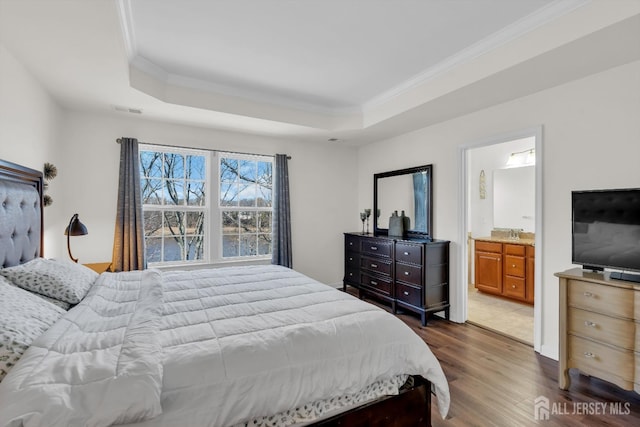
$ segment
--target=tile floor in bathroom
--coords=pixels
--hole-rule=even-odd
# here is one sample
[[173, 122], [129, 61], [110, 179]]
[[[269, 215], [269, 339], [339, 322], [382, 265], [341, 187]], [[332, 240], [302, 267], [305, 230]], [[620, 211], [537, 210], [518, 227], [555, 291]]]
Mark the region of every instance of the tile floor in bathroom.
[[468, 321], [475, 324], [497, 332], [514, 338], [529, 345], [533, 345], [533, 305], [526, 304], [480, 292], [471, 284], [468, 293]]

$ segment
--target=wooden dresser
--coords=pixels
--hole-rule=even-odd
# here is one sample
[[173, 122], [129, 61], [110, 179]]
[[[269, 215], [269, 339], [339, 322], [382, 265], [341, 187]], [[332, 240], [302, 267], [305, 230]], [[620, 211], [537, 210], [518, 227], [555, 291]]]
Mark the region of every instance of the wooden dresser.
[[606, 380], [626, 390], [633, 390], [640, 394], [640, 284], [612, 279], [608, 273], [594, 273], [577, 268], [556, 274], [560, 284], [560, 339], [559, 384], [561, 389], [568, 389], [570, 385], [569, 368], [576, 368], [585, 374]]
[[483, 292], [499, 295], [533, 304], [534, 300], [534, 286], [535, 255], [534, 245], [527, 243], [520, 243], [516, 241], [503, 242], [499, 240], [488, 240], [476, 239], [475, 244], [475, 285], [477, 289]]
[[345, 233], [345, 274], [343, 283], [344, 291], [348, 285], [357, 288], [359, 297], [363, 298], [368, 295], [390, 303], [394, 314], [398, 307], [420, 314], [422, 325], [426, 326], [427, 314], [441, 311], [445, 311], [445, 317], [449, 320], [449, 240], [402, 239], [385, 236], [364, 235], [359, 233]]

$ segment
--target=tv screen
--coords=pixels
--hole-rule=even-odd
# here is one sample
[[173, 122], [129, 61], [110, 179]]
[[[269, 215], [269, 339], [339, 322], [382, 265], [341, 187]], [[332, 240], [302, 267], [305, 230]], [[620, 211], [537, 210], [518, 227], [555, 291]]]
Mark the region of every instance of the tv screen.
[[574, 264], [581, 264], [586, 269], [601, 270], [605, 268], [624, 270], [640, 271], [640, 189], [618, 189], [608, 190], [572, 191], [572, 260]]

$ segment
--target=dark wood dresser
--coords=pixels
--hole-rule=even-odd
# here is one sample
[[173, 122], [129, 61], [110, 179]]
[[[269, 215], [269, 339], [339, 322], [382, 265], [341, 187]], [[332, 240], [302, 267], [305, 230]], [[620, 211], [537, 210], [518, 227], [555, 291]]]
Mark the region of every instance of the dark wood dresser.
[[394, 313], [400, 308], [420, 314], [422, 325], [426, 327], [427, 315], [444, 310], [446, 319], [449, 319], [449, 241], [411, 238], [404, 239], [385, 236], [364, 235], [359, 233], [345, 233], [345, 274], [343, 284], [343, 290], [348, 286], [358, 288], [358, 297], [372, 296], [377, 299], [389, 302]]

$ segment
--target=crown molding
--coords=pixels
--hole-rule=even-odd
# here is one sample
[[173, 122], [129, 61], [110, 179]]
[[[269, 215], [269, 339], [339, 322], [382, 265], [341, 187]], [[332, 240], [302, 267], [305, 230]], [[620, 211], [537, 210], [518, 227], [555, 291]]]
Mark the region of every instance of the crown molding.
[[593, 0], [558, 0], [509, 25], [500, 31], [489, 36], [479, 41], [465, 49], [398, 85], [393, 88], [378, 95], [363, 104], [362, 108], [364, 112], [380, 106], [394, 98], [407, 92], [424, 83], [443, 75], [455, 68], [512, 41], [525, 34], [547, 23], [591, 2]]

